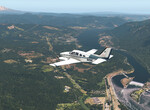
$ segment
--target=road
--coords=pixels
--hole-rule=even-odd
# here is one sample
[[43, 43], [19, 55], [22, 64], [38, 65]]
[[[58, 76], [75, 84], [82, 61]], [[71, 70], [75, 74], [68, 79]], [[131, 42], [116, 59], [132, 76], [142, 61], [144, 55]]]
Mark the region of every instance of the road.
[[107, 99], [111, 102], [110, 104], [110, 108], [111, 110], [111, 106], [112, 106], [114, 110], [121, 110], [119, 107], [120, 103], [118, 101], [114, 88], [111, 80], [112, 78], [113, 77], [123, 72], [123, 70], [120, 70], [113, 72], [107, 75], [106, 77], [107, 81], [105, 79], [106, 83], [105, 81], [106, 85], [105, 83], [106, 87], [106, 89]]

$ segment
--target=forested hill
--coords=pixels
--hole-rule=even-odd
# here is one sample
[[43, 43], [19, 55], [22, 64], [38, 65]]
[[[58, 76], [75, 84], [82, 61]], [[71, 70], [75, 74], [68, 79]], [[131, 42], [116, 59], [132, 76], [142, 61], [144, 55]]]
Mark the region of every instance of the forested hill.
[[35, 14], [25, 13], [27, 14], [13, 15], [0, 15], [0, 23], [3, 24], [21, 24], [19, 23], [26, 24], [38, 24], [45, 25], [62, 26], [82, 26], [87, 27], [104, 29], [107, 28], [113, 28], [118, 26], [126, 22], [128, 22], [127, 21], [121, 18], [117, 17], [102, 17], [90, 16], [72, 15], [68, 15], [64, 14], [64, 16], [62, 15], [58, 16], [60, 15], [55, 16], [53, 15], [49, 15]]
[[141, 62], [149, 71], [150, 72], [150, 40], [150, 20], [145, 20], [147, 21], [136, 22], [132, 22], [124, 24], [108, 32], [108, 31], [101, 36], [101, 37], [108, 36], [110, 36], [109, 37], [113, 43], [109, 44], [110, 45], [118, 48], [127, 50], [129, 52]]
[[4, 25], [0, 25], [0, 110], [57, 110], [85, 110], [84, 107], [86, 105], [91, 109], [95, 110], [99, 110], [101, 106], [90, 105], [84, 104], [86, 97], [105, 96], [105, 84], [104, 77], [109, 73], [121, 69], [127, 70], [131, 70], [133, 68], [126, 63], [126, 58], [118, 53], [112, 53], [115, 57], [108, 61], [104, 63], [97, 65], [93, 65], [90, 63], [73, 64], [73, 65], [66, 66], [66, 72], [60, 67], [55, 68], [48, 65], [58, 61], [59, 53], [66, 51], [70, 51], [74, 49], [84, 49], [81, 44], [79, 44], [76, 36], [80, 36], [82, 30], [78, 30], [70, 28], [63, 28], [55, 27], [44, 25], [22, 24], [12, 24], [6, 25], [2, 24]]

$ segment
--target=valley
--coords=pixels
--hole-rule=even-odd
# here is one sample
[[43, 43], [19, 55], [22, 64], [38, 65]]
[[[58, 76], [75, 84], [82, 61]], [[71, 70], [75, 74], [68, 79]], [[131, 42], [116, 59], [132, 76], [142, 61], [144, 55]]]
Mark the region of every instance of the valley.
[[[0, 110], [14, 110], [18, 109], [27, 110], [63, 110], [81, 110], [85, 109], [86, 110], [112, 109], [118, 108], [124, 110], [125, 107], [122, 102], [118, 101], [115, 96], [111, 82], [112, 77], [119, 75], [117, 74], [109, 74], [119, 70], [127, 72], [135, 70], [130, 76], [134, 76], [136, 80], [145, 82], [149, 81], [149, 74], [145, 68], [141, 71], [134, 68], [143, 68], [136, 63], [138, 63], [146, 65], [148, 71], [148, 61], [149, 57], [147, 53], [149, 52], [149, 47], [147, 42], [148, 36], [144, 37], [144, 41], [140, 38], [140, 42], [135, 41], [128, 38], [126, 39], [127, 35], [131, 36], [136, 33], [137, 37], [141, 35], [139, 31], [143, 31], [142, 37], [143, 36], [148, 34], [148, 29], [147, 21], [137, 23], [128, 23], [129, 21], [122, 18], [114, 17], [102, 17], [74, 15], [73, 16], [51, 15], [40, 15], [25, 13], [27, 14], [11, 15], [0, 15], [0, 103]], [[98, 55], [106, 46], [113, 47], [112, 53], [115, 57], [108, 61], [98, 65], [93, 65], [89, 63], [74, 64], [60, 67], [52, 67], [48, 64], [58, 61], [59, 54], [64, 51], [72, 51], [73, 49], [77, 49], [87, 51], [90, 49], [95, 48], [99, 50], [97, 53]], [[129, 59], [131, 58], [117, 50], [124, 50], [135, 58], [139, 62]], [[131, 33], [127, 34], [128, 26], [131, 27]], [[139, 80], [142, 75], [136, 75], [142, 73], [143, 73], [144, 79]], [[110, 92], [108, 89], [107, 80], [110, 87]], [[143, 47], [141, 42], [145, 42]], [[121, 36], [126, 33], [125, 37]], [[143, 29], [147, 29], [145, 33]], [[144, 53], [144, 57], [142, 57], [142, 53]], [[148, 47], [145, 50], [144, 46]], [[111, 96], [109, 98], [109, 91]]]

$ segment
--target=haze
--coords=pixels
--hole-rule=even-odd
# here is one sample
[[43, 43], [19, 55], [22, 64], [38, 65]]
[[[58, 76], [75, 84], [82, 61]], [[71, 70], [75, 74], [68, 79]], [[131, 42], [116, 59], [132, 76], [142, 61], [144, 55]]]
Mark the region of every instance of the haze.
[[40, 12], [47, 12], [64, 13], [75, 13], [100, 12], [115, 12], [140, 14], [148, 14], [150, 13], [150, 9], [149, 4], [150, 6], [150, 1], [148, 0], [110, 0], [73, 0], [75, 1], [71, 0], [31, 0], [11, 0], [3, 1], [1, 0], [0, 3], [1, 6], [4, 6], [12, 9], [25, 11]]

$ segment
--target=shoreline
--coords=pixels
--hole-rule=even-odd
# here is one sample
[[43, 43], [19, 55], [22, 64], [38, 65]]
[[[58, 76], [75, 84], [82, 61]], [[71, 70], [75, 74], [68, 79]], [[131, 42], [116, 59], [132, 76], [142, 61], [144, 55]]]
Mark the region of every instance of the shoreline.
[[[121, 110], [119, 107], [120, 104], [119, 99], [117, 96], [116, 92], [113, 85], [112, 78], [118, 75], [124, 75], [122, 73], [128, 74], [132, 74], [134, 71], [134, 69], [127, 71], [125, 71], [122, 69], [115, 71], [106, 75], [105, 78], [107, 79], [108, 83], [108, 85], [106, 85], [107, 88], [106, 89], [107, 99], [111, 102], [112, 101], [111, 107], [112, 105], [114, 109], [117, 110]], [[108, 86], [110, 87], [108, 88], [107, 86]]]

